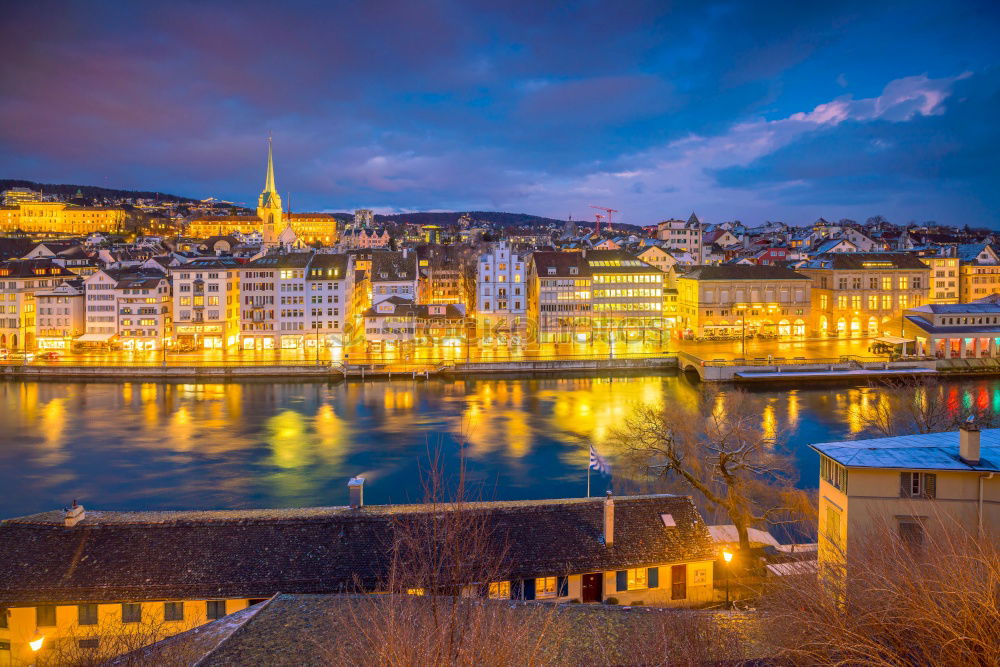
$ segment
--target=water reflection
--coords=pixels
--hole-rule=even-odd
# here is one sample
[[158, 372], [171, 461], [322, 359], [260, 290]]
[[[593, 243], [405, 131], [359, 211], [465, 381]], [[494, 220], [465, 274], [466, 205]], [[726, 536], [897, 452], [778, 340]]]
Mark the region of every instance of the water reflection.
[[[105, 508], [256, 507], [345, 503], [347, 478], [357, 474], [369, 474], [368, 498], [373, 502], [418, 500], [421, 495], [419, 472], [429, 446], [440, 446], [447, 465], [454, 469], [460, 444], [468, 456], [471, 477], [487, 486], [490, 497], [513, 498], [572, 496], [584, 493], [590, 442], [615, 463], [609, 436], [636, 404], [663, 404], [667, 410], [695, 410], [703, 391], [679, 377], [644, 377], [370, 383], [366, 384], [112, 384], [0, 383], [0, 482], [6, 490], [0, 500], [0, 516], [13, 516], [62, 506], [74, 498]], [[864, 435], [878, 415], [892, 413], [895, 397], [885, 389], [840, 386], [808, 389], [754, 391], [761, 404], [761, 426], [767, 435], [793, 445], [805, 485], [815, 485], [817, 463], [806, 443]], [[973, 409], [1000, 411], [1000, 380], [942, 384], [932, 395], [918, 395], [917, 401], [947, 406], [955, 414]]]

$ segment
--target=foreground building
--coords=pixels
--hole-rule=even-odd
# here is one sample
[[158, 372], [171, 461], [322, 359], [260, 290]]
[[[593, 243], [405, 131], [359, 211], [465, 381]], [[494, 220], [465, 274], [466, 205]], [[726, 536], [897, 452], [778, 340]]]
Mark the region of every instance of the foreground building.
[[527, 330], [527, 262], [524, 256], [513, 249], [505, 240], [479, 256], [476, 269], [476, 294], [477, 338], [484, 344], [507, 341], [512, 338], [523, 338]]
[[173, 282], [174, 341], [181, 349], [231, 349], [239, 345], [240, 319], [239, 264], [233, 257], [205, 257], [192, 260], [171, 269]]
[[[88, 641], [101, 620], [106, 631], [152, 618], [162, 625], [161, 636], [172, 635], [194, 624], [240, 610], [279, 593], [308, 594], [384, 590], [389, 577], [394, 530], [435, 520], [443, 505], [364, 506], [362, 480], [354, 480], [351, 507], [262, 510], [173, 512], [103, 512], [74, 508], [0, 521], [0, 619], [0, 638], [16, 664], [33, 659], [27, 642], [43, 638], [43, 647], [61, 641]], [[445, 511], [468, 511], [487, 527], [491, 549], [504, 550], [507, 572], [501, 582], [469, 582], [462, 593], [537, 600], [597, 602], [613, 597], [623, 604], [691, 606], [712, 600], [714, 548], [706, 526], [688, 497], [660, 495], [610, 498], [471, 503]]]
[[820, 456], [819, 505], [819, 560], [821, 565], [840, 563], [848, 552], [854, 539], [862, 539], [870, 532], [889, 528], [916, 547], [923, 543], [929, 530], [942, 530], [942, 525], [954, 524], [973, 534], [1000, 533], [1000, 451], [1000, 429], [981, 430], [971, 426], [957, 431], [810, 445]]

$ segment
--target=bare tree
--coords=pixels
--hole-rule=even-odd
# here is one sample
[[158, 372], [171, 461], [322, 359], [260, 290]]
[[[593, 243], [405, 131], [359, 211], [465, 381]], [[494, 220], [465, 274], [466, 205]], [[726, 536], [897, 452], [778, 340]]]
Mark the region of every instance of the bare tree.
[[836, 586], [828, 577], [779, 582], [761, 602], [762, 620], [772, 653], [790, 664], [879, 666], [967, 665], [983, 667], [1000, 664], [1000, 544], [996, 535], [976, 536], [945, 519], [938, 530], [928, 530], [920, 547], [902, 540], [888, 524], [877, 524], [869, 534], [853, 536], [842, 568], [835, 568]]
[[326, 646], [332, 660], [374, 665], [457, 664], [497, 665], [518, 664], [546, 664], [553, 661], [562, 631], [553, 605], [525, 605], [501, 599], [510, 597], [511, 587], [507, 555], [508, 536], [495, 531], [483, 507], [467, 500], [464, 456], [460, 457], [459, 471], [455, 481], [445, 478], [440, 448], [430, 454], [430, 465], [423, 475], [425, 503], [419, 506], [400, 507], [392, 517], [391, 543], [385, 546], [391, 558], [387, 575], [375, 588], [389, 595], [359, 594], [336, 646]]
[[662, 478], [679, 478], [714, 507], [723, 510], [737, 530], [741, 549], [750, 549], [748, 528], [757, 523], [775, 524], [795, 522], [812, 514], [809, 497], [795, 488], [795, 469], [791, 457], [762, 426], [760, 406], [746, 392], [709, 390], [696, 409], [684, 410], [669, 406], [639, 405], [612, 434], [612, 439], [633, 463]]

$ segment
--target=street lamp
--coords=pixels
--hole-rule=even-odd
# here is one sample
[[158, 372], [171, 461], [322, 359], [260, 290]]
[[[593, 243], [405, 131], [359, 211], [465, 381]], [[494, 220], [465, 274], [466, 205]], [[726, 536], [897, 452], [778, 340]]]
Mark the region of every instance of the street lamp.
[[33, 639], [28, 642], [30, 648], [32, 652], [38, 652], [42, 647], [44, 642], [45, 636], [36, 631]]
[[730, 564], [733, 558], [733, 553], [726, 549], [723, 552], [723, 559], [726, 564], [726, 606], [728, 609], [730, 602], [730, 576], [731, 572], [730, 568]]

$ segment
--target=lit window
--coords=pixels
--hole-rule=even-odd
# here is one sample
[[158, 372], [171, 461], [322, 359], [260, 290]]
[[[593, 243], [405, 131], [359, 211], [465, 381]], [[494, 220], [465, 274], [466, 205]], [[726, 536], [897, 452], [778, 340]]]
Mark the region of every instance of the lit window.
[[627, 582], [628, 590], [646, 589], [648, 587], [647, 582], [647, 578], [648, 572], [647, 568], [627, 569]]
[[408, 595], [423, 596], [427, 593], [424, 588], [410, 588], [406, 590]]
[[510, 582], [506, 581], [500, 582], [490, 583], [489, 588], [488, 597], [492, 599], [510, 599]]
[[536, 578], [536, 597], [540, 598], [547, 597], [555, 597], [557, 589], [557, 577], [544, 577], [540, 578]]

